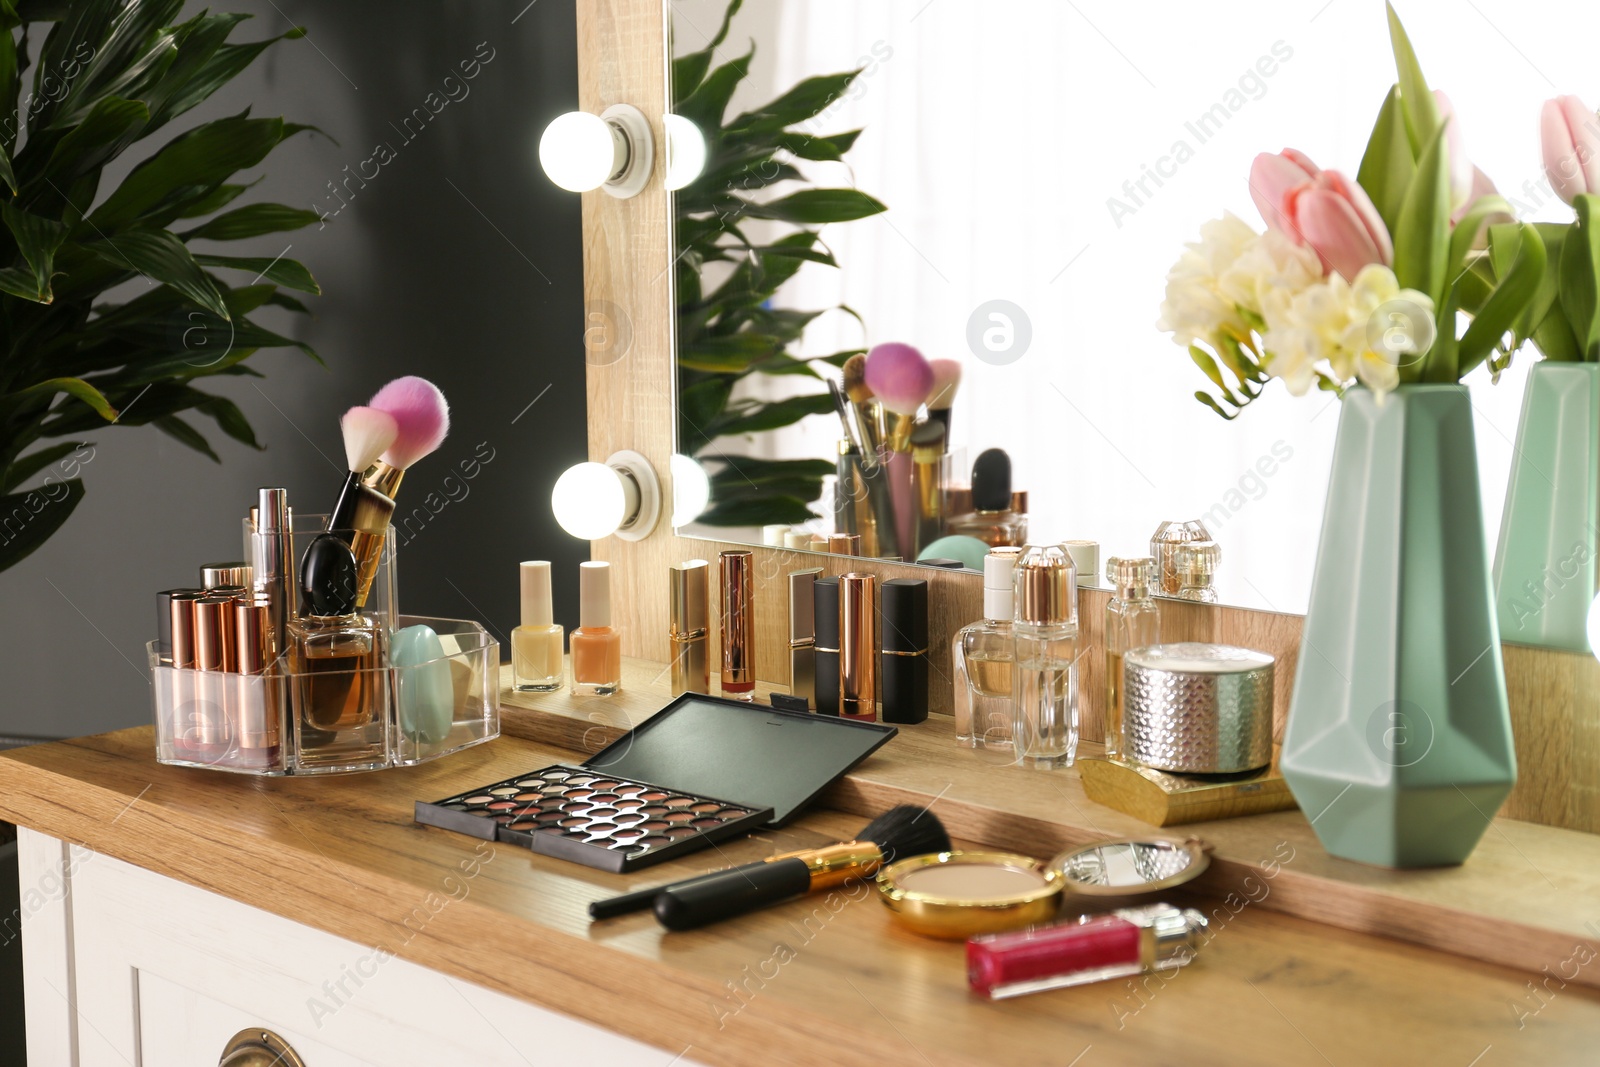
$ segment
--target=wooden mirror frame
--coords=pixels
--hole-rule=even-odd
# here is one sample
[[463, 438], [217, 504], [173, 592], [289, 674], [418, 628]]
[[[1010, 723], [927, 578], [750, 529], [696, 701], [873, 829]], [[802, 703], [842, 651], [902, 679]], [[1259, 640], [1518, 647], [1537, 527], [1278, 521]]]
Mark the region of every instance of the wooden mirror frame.
[[[671, 501], [669, 458], [675, 446], [674, 306], [671, 281], [671, 221], [664, 184], [665, 152], [655, 152], [655, 171], [642, 194], [624, 201], [598, 191], [582, 194], [589, 457], [597, 461], [628, 448], [647, 456]], [[1501, 816], [1600, 833], [1600, 661], [1588, 656], [1509, 644], [1502, 647], [1519, 767], [1519, 781], [1500, 812]], [[756, 674], [762, 681], [787, 682], [787, 572], [821, 566], [828, 575], [861, 570], [885, 578], [915, 576], [930, 584], [931, 709], [948, 715], [951, 695], [950, 640], [958, 628], [981, 617], [981, 576], [972, 573], [743, 545], [756, 556]], [[668, 108], [668, 3], [663, 0], [577, 0], [579, 108], [595, 115], [611, 104], [630, 103], [648, 116], [657, 145], [665, 144], [661, 117]], [[623, 627], [624, 654], [664, 663], [668, 658], [668, 565], [692, 557], [714, 562], [727, 543], [677, 536], [668, 504], [655, 531], [638, 542], [613, 537], [591, 542], [591, 558], [612, 562], [614, 610]], [[1281, 739], [1299, 653], [1303, 617], [1243, 608], [1162, 601], [1162, 631], [1167, 639], [1217, 641], [1265, 651], [1277, 658], [1274, 735]], [[1082, 737], [1091, 742], [1102, 739], [1103, 658], [1090, 652], [1081, 659], [1079, 678]], [[1086, 649], [1099, 648], [1107, 591], [1086, 588], [1079, 596], [1080, 627]], [[713, 587], [711, 636], [713, 676], [718, 664], [716, 592]]]

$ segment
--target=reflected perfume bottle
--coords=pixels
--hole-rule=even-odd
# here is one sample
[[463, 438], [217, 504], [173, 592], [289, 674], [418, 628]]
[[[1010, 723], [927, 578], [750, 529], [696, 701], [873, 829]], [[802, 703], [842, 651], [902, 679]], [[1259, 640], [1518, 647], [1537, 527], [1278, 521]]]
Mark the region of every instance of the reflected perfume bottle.
[[1013, 546], [993, 549], [984, 559], [984, 618], [965, 627], [952, 640], [952, 660], [954, 669], [953, 704], [957, 744], [963, 747], [1005, 749], [1012, 747], [1012, 695], [1015, 654], [1013, 627], [1013, 568], [1021, 550]]
[[980, 454], [973, 465], [971, 484], [972, 512], [952, 517], [946, 524], [945, 534], [975, 537], [991, 547], [1021, 546], [1027, 538], [1027, 515], [1014, 510], [1010, 459], [1005, 451], [994, 447]]
[[1014, 630], [1016, 657], [1013, 679], [1013, 737], [1017, 761], [1046, 770], [1073, 765], [1079, 738], [1076, 674], [1078, 641], [1076, 572], [1070, 556], [1057, 545], [1028, 547], [1017, 560], [1014, 577]]
[[1105, 753], [1108, 758], [1120, 758], [1123, 746], [1123, 657], [1126, 652], [1160, 643], [1159, 628], [1159, 609], [1150, 591], [1157, 572], [1154, 558], [1112, 558], [1107, 560], [1106, 577], [1112, 588], [1112, 596], [1106, 607], [1104, 632], [1106, 687], [1105, 720]]
[[1220, 547], [1212, 540], [1178, 545], [1174, 553], [1179, 585], [1177, 596], [1182, 599], [1207, 603], [1216, 603], [1218, 599], [1213, 583], [1216, 568], [1220, 558]]
[[520, 564], [520, 625], [511, 632], [514, 687], [519, 691], [547, 692], [561, 689], [564, 680], [563, 649], [563, 628], [553, 621], [550, 563], [546, 561], [527, 561]]
[[573, 692], [578, 695], [611, 695], [621, 690], [621, 634], [611, 626], [610, 563], [595, 561], [580, 564], [580, 625], [571, 634]]
[[384, 633], [376, 622], [356, 610], [359, 597], [359, 571], [351, 548], [335, 535], [321, 534], [310, 543], [301, 564], [301, 615], [288, 624], [289, 654], [299, 765], [359, 763], [369, 760], [381, 765], [386, 759], [387, 698], [382, 664]]

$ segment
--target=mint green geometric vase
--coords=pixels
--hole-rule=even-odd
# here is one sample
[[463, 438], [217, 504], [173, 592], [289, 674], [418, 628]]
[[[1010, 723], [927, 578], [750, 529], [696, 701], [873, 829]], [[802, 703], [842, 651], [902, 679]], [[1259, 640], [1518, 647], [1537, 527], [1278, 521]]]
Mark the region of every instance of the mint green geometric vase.
[[1526, 388], [1494, 565], [1494, 580], [1500, 633], [1506, 641], [1585, 653], [1590, 651], [1586, 630], [1587, 615], [1596, 593], [1596, 523], [1600, 518], [1600, 364], [1542, 361], [1531, 368]]
[[1280, 765], [1291, 791], [1326, 849], [1336, 856], [1399, 869], [1462, 863], [1470, 854], [1515, 782], [1515, 760], [1480, 500], [1471, 405], [1464, 386], [1411, 384], [1389, 395], [1380, 406], [1366, 389], [1354, 389], [1343, 399], [1327, 502]]

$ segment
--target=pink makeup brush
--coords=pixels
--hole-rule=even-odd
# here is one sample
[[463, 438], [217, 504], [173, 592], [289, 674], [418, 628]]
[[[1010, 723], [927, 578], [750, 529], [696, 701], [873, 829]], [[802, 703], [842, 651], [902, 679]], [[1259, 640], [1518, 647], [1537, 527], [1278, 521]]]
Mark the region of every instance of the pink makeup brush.
[[[394, 510], [394, 498], [406, 470], [439, 447], [449, 429], [448, 403], [435, 385], [420, 377], [408, 376], [394, 380], [379, 390], [370, 401], [368, 408], [391, 417], [398, 431], [360, 478], [360, 486], [372, 507], [372, 521], [357, 527], [350, 544], [359, 568], [358, 606], [365, 606], [382, 554], [385, 532]], [[376, 513], [386, 504], [388, 510], [379, 518]]]
[[949, 359], [936, 359], [931, 362], [934, 380], [926, 402], [930, 419], [942, 423], [944, 431], [945, 450], [949, 449], [951, 407], [962, 378], [962, 366], [958, 361]]
[[393, 498], [405, 471], [438, 448], [449, 430], [449, 409], [443, 393], [430, 382], [418, 376], [406, 376], [387, 383], [372, 398], [368, 405], [394, 416], [399, 433], [365, 480], [366, 485]]
[[348, 545], [353, 531], [374, 529], [380, 532], [388, 522], [394, 507], [391, 499], [365, 486], [362, 480], [367, 471], [394, 442], [398, 433], [398, 423], [390, 413], [370, 407], [358, 406], [348, 410], [340, 421], [349, 473], [328, 522], [327, 531], [337, 533]]
[[873, 347], [866, 356], [864, 379], [884, 408], [898, 416], [894, 430], [889, 437], [892, 451], [904, 452], [909, 450], [909, 440], [915, 415], [929, 396], [934, 383], [934, 372], [929, 363], [915, 347], [901, 343], [885, 343]]

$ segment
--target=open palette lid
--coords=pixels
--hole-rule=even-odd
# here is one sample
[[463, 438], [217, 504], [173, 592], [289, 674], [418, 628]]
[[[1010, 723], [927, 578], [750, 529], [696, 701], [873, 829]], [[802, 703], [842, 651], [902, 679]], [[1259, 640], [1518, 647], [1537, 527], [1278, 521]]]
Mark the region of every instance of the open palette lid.
[[582, 764], [586, 769], [701, 795], [718, 797], [754, 809], [772, 809], [771, 827], [782, 826], [792, 819], [804, 805], [897, 733], [896, 727], [827, 716], [779, 711], [769, 707], [696, 694], [685, 694]]

